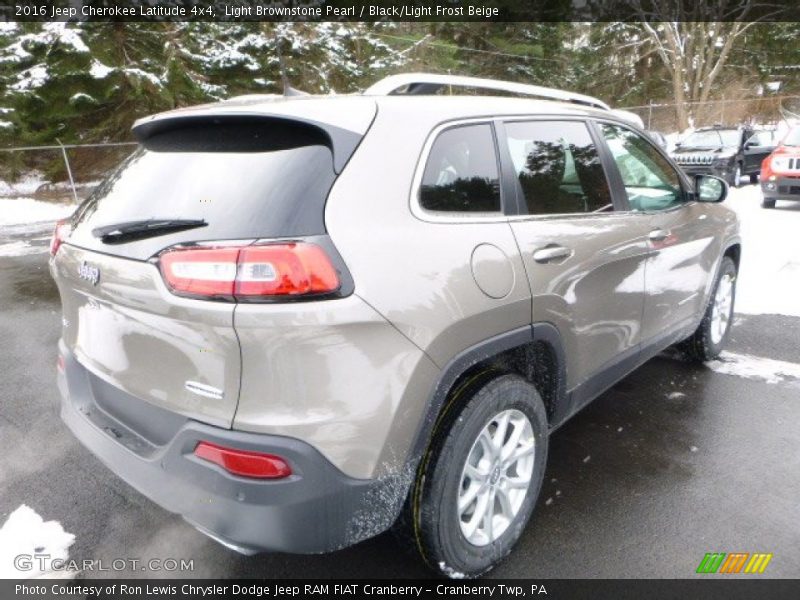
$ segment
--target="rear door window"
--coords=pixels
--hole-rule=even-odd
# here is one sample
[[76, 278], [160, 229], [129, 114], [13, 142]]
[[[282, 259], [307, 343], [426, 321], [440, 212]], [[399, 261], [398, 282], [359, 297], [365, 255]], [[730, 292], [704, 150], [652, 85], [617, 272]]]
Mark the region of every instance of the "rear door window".
[[[187, 242], [300, 236], [324, 233], [324, 204], [335, 177], [330, 141], [320, 129], [288, 121], [263, 119], [237, 122], [220, 122], [173, 129], [152, 136], [108, 178], [77, 211], [75, 229], [69, 242], [82, 247], [137, 259], [146, 259], [168, 246]], [[203, 227], [115, 245], [105, 244], [91, 231], [111, 225], [148, 219], [203, 219], [208, 224]]]
[[441, 132], [431, 147], [423, 174], [419, 197], [420, 206], [427, 211], [442, 213], [501, 213], [501, 203], [498, 160], [491, 126], [486, 123], [454, 127]]
[[518, 183], [518, 193], [523, 214], [536, 215], [571, 214], [599, 212], [613, 209], [610, 189], [596, 148], [585, 123], [566, 121], [527, 121], [505, 123], [507, 144]]

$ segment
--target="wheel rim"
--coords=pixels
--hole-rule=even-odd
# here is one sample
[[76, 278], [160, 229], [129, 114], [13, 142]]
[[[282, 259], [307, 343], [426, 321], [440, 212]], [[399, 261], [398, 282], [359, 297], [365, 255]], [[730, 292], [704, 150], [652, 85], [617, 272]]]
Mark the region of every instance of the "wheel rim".
[[473, 443], [462, 470], [456, 509], [461, 531], [467, 541], [476, 546], [485, 546], [497, 540], [508, 528], [519, 513], [527, 495], [533, 472], [535, 453], [535, 438], [530, 420], [522, 411], [513, 409], [500, 412], [489, 420]]
[[710, 331], [712, 343], [717, 344], [721, 341], [728, 329], [732, 312], [734, 281], [734, 276], [727, 272], [720, 280], [716, 292], [713, 305]]

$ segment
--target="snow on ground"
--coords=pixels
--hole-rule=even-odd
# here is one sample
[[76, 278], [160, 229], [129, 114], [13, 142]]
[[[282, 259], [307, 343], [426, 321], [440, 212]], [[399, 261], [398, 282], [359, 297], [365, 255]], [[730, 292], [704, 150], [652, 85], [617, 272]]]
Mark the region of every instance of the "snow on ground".
[[776, 209], [765, 209], [761, 207], [761, 193], [758, 185], [748, 185], [738, 189], [731, 189], [725, 205], [735, 210], [740, 218], [743, 249], [735, 305], [736, 313], [759, 314], [776, 314], [800, 316], [800, 202], [778, 201]]
[[788, 381], [800, 382], [800, 364], [742, 354], [723, 352], [718, 359], [705, 363], [708, 368], [715, 372], [750, 379], [759, 380], [772, 384]]
[[35, 171], [29, 171], [17, 181], [12, 184], [0, 179], [0, 196], [29, 196], [33, 194], [43, 185], [48, 183], [41, 172]]
[[[76, 571], [62, 569], [54, 571], [50, 569], [45, 561], [40, 562], [35, 555], [48, 555], [48, 560], [57, 561], [67, 561], [69, 557], [69, 548], [75, 540], [75, 536], [65, 531], [58, 521], [46, 521], [31, 508], [23, 504], [12, 513], [0, 529], [0, 579], [10, 579], [48, 577], [57, 577], [70, 578], [76, 575]], [[28, 555], [30, 562], [30, 570], [18, 570], [15, 565], [15, 556]]]
[[21, 197], [23, 198], [0, 198], [0, 226], [19, 225], [41, 222], [54, 221], [67, 217], [74, 211], [75, 205], [71, 203], [62, 203], [37, 200]]

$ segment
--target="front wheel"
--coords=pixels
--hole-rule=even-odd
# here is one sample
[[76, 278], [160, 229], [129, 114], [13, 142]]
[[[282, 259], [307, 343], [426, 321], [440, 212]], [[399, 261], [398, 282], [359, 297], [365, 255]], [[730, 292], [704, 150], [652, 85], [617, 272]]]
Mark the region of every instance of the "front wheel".
[[699, 327], [692, 336], [683, 342], [682, 346], [692, 359], [702, 362], [712, 360], [718, 357], [727, 342], [732, 322], [736, 288], [737, 270], [734, 261], [726, 255], [722, 260], [713, 293], [710, 301]]
[[757, 173], [753, 173], [749, 175], [749, 179], [751, 184], [756, 184], [759, 180], [759, 174]]
[[409, 507], [416, 545], [428, 565], [441, 574], [454, 578], [475, 577], [487, 572], [509, 553], [520, 537], [533, 511], [541, 486], [545, 468], [548, 442], [548, 425], [545, 407], [535, 387], [517, 375], [502, 375], [489, 381], [475, 392], [435, 435], [431, 450], [420, 468]]
[[762, 198], [762, 207], [765, 208], [770, 209], [775, 208], [776, 203], [775, 199]]
[[730, 187], [735, 188], [739, 187], [742, 175], [742, 168], [740, 163], [737, 163], [735, 170], [730, 174], [728, 182]]

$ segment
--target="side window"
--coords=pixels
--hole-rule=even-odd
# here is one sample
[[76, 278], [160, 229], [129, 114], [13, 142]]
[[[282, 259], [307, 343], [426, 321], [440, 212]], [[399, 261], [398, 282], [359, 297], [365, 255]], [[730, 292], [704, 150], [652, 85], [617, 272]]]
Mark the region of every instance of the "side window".
[[586, 213], [608, 210], [613, 208], [608, 184], [596, 149], [585, 123], [564, 121], [507, 122], [505, 128], [509, 151], [519, 183], [527, 214], [536, 215]]
[[761, 131], [757, 132], [748, 139], [746, 143], [752, 146], [759, 146], [757, 147], [775, 145], [773, 138], [773, 133], [770, 131]]
[[641, 211], [655, 211], [669, 209], [683, 202], [684, 197], [678, 173], [660, 153], [643, 137], [628, 129], [613, 125], [601, 124], [601, 129], [621, 175], [631, 209]]
[[498, 162], [490, 124], [478, 124], [451, 128], [441, 132], [432, 146], [423, 175], [419, 198], [421, 207], [429, 211], [456, 213], [499, 213], [501, 209]]

